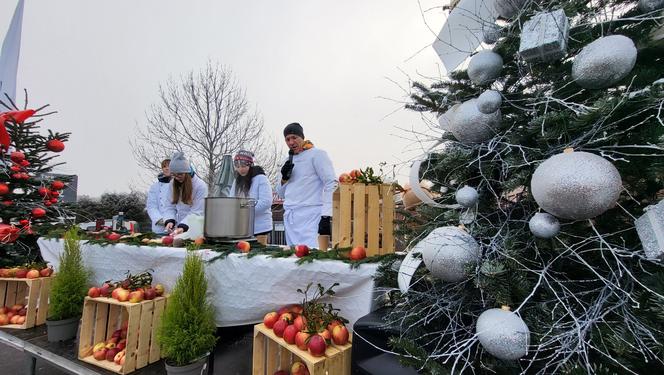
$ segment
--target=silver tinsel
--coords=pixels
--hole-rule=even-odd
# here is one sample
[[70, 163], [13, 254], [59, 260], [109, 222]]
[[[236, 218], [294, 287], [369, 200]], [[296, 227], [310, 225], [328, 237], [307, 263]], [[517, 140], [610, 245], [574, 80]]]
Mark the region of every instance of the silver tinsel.
[[513, 312], [497, 308], [493, 308], [485, 311], [479, 316], [476, 326], [476, 332], [479, 340], [484, 350], [496, 357], [503, 360], [516, 360], [526, 355], [528, 350], [530, 334], [528, 327], [522, 319]]
[[637, 50], [632, 40], [626, 36], [620, 35], [613, 35], [600, 38], [585, 46], [579, 54], [575, 57], [572, 68], [572, 78], [582, 87], [590, 89], [598, 89], [610, 87], [629, 75], [636, 62], [637, 54]]
[[560, 228], [560, 224], [557, 218], [551, 214], [545, 213], [537, 213], [529, 220], [529, 228], [535, 237], [542, 238], [546, 239], [555, 237], [559, 232]]
[[500, 126], [501, 118], [501, 112], [499, 110], [490, 114], [485, 114], [480, 112], [477, 105], [477, 99], [471, 99], [461, 104], [456, 110], [447, 130], [451, 132], [458, 141], [465, 144], [482, 142], [492, 138], [496, 133], [496, 129]]
[[494, 23], [487, 23], [482, 26], [482, 34], [483, 42], [488, 44], [492, 44], [497, 42], [502, 35], [502, 30], [499, 26]]
[[567, 44], [569, 29], [569, 22], [563, 10], [561, 9], [551, 12], [540, 12], [524, 23], [520, 41], [519, 54], [526, 62], [543, 61], [552, 61], [564, 57], [567, 50]]
[[421, 249], [422, 257], [426, 267], [430, 271], [433, 276], [445, 281], [452, 282], [457, 282], [462, 280], [467, 277], [466, 272], [466, 267], [472, 264], [478, 263], [480, 258], [480, 249], [479, 245], [474, 238], [464, 231], [456, 227], [447, 226], [434, 229], [430, 234], [415, 246]]
[[570, 152], [552, 156], [537, 167], [532, 177], [531, 184], [531, 189], [534, 199], [542, 209], [560, 218], [580, 220], [592, 218], [601, 214], [615, 205], [622, 189], [622, 184], [620, 174], [613, 164], [599, 156], [585, 152]]
[[518, 15], [526, 1], [527, 0], [494, 0], [494, 7], [497, 12], [501, 17], [505, 18], [510, 19]]
[[635, 225], [637, 232], [642, 244], [647, 258], [660, 260], [664, 259], [664, 200], [655, 205], [647, 206], [644, 214], [636, 220]]
[[501, 74], [503, 65], [503, 60], [500, 55], [492, 51], [481, 51], [472, 57], [469, 63], [467, 71], [469, 77], [474, 84], [486, 84], [496, 79]]
[[644, 13], [648, 13], [656, 10], [664, 8], [664, 0], [639, 0], [638, 5], [639, 9]]
[[502, 104], [502, 98], [499, 92], [492, 90], [487, 90], [480, 95], [477, 100], [477, 106], [479, 111], [485, 114], [490, 114], [498, 110]]
[[467, 185], [456, 191], [455, 197], [458, 204], [467, 208], [475, 206], [478, 200], [479, 195], [476, 189]]

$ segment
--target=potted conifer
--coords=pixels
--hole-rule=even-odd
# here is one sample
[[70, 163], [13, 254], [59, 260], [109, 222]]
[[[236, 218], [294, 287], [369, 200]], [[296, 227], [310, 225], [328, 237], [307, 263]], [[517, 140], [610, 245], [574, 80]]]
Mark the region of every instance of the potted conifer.
[[206, 369], [207, 359], [214, 347], [216, 340], [215, 334], [216, 328], [214, 308], [206, 298], [207, 286], [203, 260], [197, 254], [189, 253], [185, 258], [183, 270], [175, 285], [169, 298], [162, 318], [158, 333], [158, 340], [160, 344], [162, 353], [166, 360], [166, 369], [168, 374], [202, 374], [207, 373]]
[[48, 340], [52, 342], [65, 340], [75, 337], [82, 312], [84, 300], [87, 292], [88, 280], [90, 272], [84, 268], [77, 227], [73, 227], [64, 234], [64, 251], [59, 257], [59, 266], [52, 282], [49, 301], [49, 314], [46, 321]]

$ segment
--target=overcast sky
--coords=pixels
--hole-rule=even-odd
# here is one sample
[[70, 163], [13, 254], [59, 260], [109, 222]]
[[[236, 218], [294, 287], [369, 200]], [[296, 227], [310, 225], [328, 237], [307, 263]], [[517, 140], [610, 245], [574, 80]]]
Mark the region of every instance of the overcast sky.
[[[134, 0], [97, 1], [83, 0], [26, 0], [17, 90], [21, 102], [23, 87], [28, 90], [32, 108], [48, 103], [58, 113], [41, 124], [56, 131], [71, 131], [72, 136], [61, 157], [68, 164], [59, 171], [79, 175], [79, 195], [99, 196], [104, 192], [127, 192], [132, 187], [144, 189], [156, 173], [138, 169], [127, 141], [145, 121], [145, 111], [158, 100], [158, 85], [189, 71], [203, 68], [208, 60], [228, 65], [246, 90], [248, 99], [262, 113], [268, 133], [283, 143], [282, 129], [289, 122], [297, 121], [303, 125], [306, 137], [329, 153], [338, 174], [357, 167], [376, 166], [381, 162], [400, 165], [414, 158], [413, 143], [403, 138], [412, 136], [396, 128], [423, 128], [423, 123], [418, 114], [399, 109], [400, 103], [380, 98], [404, 100], [404, 92], [398, 85], [408, 87], [407, 75], [414, 79], [440, 76], [440, 62], [430, 45], [445, 19], [442, 9], [428, 10], [423, 17], [417, 0], [364, 0], [310, 1]], [[0, 35], [4, 36], [17, 0], [1, 0], [0, 5]], [[439, 1], [421, 1], [421, 8], [440, 7]], [[399, 180], [406, 183], [407, 168], [402, 168]]]

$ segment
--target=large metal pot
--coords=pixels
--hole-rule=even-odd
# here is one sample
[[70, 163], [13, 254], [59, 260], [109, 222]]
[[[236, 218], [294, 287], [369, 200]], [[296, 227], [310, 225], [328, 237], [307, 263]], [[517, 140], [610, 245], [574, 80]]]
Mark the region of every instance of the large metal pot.
[[240, 239], [253, 237], [254, 231], [254, 221], [256, 200], [246, 198], [223, 197], [209, 197], [205, 199], [205, 216], [204, 233], [207, 238], [217, 238]]

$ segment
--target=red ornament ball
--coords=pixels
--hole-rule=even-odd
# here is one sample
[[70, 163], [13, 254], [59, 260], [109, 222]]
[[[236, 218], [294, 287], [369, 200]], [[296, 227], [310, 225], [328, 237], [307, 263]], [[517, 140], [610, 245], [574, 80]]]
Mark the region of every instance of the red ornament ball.
[[24, 167], [28, 167], [30, 164], [30, 162], [29, 161], [24, 159], [20, 162], [20, 166]]
[[40, 208], [33, 208], [31, 212], [32, 216], [36, 218], [38, 218], [42, 217], [46, 215], [46, 211], [44, 209]]
[[62, 181], [56, 180], [51, 183], [51, 188], [54, 190], [62, 190], [65, 186], [65, 185]]
[[25, 160], [25, 155], [23, 152], [17, 151], [15, 151], [10, 154], [10, 159], [14, 162], [18, 164]]
[[38, 190], [38, 194], [43, 197], [49, 195], [50, 192], [49, 189], [48, 189], [44, 187], [40, 187]]
[[44, 205], [47, 207], [49, 207], [53, 204], [49, 201], [51, 200], [48, 200], [44, 202]]
[[6, 200], [1, 203], [5, 206], [11, 206], [13, 203], [14, 202], [10, 200]]
[[53, 197], [57, 198], [60, 194], [58, 191], [51, 191], [50, 194], [51, 197]]
[[21, 167], [17, 165], [14, 165], [10, 167], [10, 170], [14, 172], [19, 172], [21, 169]]
[[11, 178], [15, 180], [21, 180], [23, 177], [23, 173], [15, 173], [11, 175]]
[[25, 219], [21, 219], [19, 222], [20, 225], [23, 226], [29, 225], [29, 220]]
[[64, 150], [65, 146], [63, 142], [57, 139], [50, 139], [46, 144], [47, 149], [48, 149], [53, 152], [60, 152]]
[[8, 191], [10, 190], [8, 185], [3, 183], [0, 183], [0, 195], [4, 195], [10, 192]]
[[50, 203], [54, 204], [58, 202], [58, 199], [54, 197], [50, 199]]

